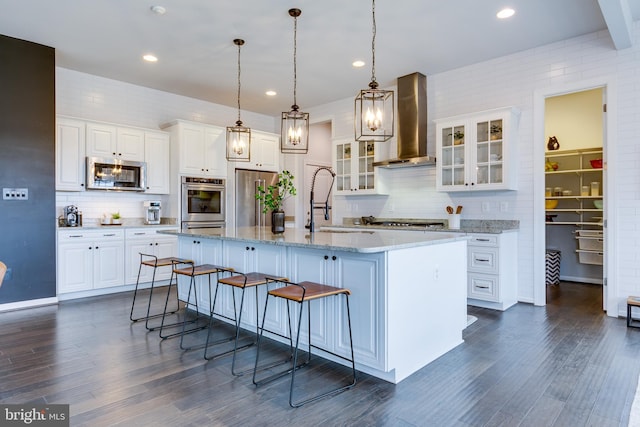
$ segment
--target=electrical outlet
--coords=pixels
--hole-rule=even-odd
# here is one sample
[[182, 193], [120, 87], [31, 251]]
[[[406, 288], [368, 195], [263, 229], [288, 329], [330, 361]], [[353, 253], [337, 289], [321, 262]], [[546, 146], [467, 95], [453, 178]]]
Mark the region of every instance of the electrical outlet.
[[28, 200], [28, 188], [3, 188], [3, 200]]

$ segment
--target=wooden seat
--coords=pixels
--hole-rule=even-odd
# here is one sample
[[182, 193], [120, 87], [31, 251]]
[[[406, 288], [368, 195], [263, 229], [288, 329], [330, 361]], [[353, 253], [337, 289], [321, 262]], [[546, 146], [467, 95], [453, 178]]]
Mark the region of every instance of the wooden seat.
[[[162, 313], [151, 314], [150, 311], [155, 284], [156, 271], [158, 267], [165, 267], [172, 266], [177, 263], [189, 262], [189, 260], [175, 257], [158, 258], [157, 256], [148, 254], [140, 253], [140, 264], [134, 292], [130, 314], [130, 321], [135, 322], [145, 319], [145, 327], [149, 330], [153, 330], [156, 328], [149, 326], [149, 319], [161, 316], [164, 314]], [[147, 303], [146, 315], [134, 318], [134, 312], [139, 286], [140, 277], [143, 266], [154, 268], [153, 272], [149, 296]], [[170, 281], [171, 282], [173, 278], [173, 272]], [[177, 309], [169, 313], [175, 313]]]
[[[253, 383], [258, 386], [265, 384], [291, 373], [291, 378], [289, 396], [289, 406], [294, 407], [299, 407], [307, 403], [342, 392], [356, 385], [356, 373], [349, 303], [350, 290], [313, 282], [305, 281], [298, 283], [294, 283], [283, 280], [278, 280], [284, 287], [272, 289], [267, 292], [261, 329], [258, 338], [257, 352], [253, 376]], [[322, 350], [327, 353], [351, 363], [352, 379], [350, 383], [294, 402], [294, 391], [296, 371], [310, 363], [311, 359], [311, 347], [318, 348], [311, 343], [311, 301], [340, 295], [344, 295], [348, 325], [351, 359], [347, 358], [339, 354], [323, 349]], [[293, 350], [290, 369], [285, 371], [273, 374], [257, 381], [257, 372], [274, 366], [260, 366], [259, 360], [260, 356], [260, 343], [263, 335], [269, 297], [284, 298], [287, 302], [287, 312], [289, 319], [289, 335], [290, 346]], [[303, 311], [302, 306], [307, 301], [308, 325], [308, 341], [307, 360], [298, 365], [298, 354]], [[293, 343], [289, 304], [291, 302], [297, 303], [301, 305], [298, 311], [298, 319], [295, 347]]]
[[[173, 337], [180, 336], [180, 348], [186, 349], [183, 344], [184, 335], [208, 328], [209, 322], [207, 322], [203, 325], [198, 325], [186, 330], [186, 323], [196, 323], [199, 319], [200, 313], [200, 309], [198, 305], [197, 286], [195, 281], [196, 277], [207, 275], [209, 287], [209, 300], [211, 300], [211, 274], [219, 275], [222, 272], [232, 272], [233, 269], [225, 267], [209, 264], [196, 265], [192, 260], [181, 260], [173, 262], [174, 267], [171, 273], [176, 276], [175, 284], [177, 293], [178, 280], [178, 276], [185, 276], [190, 277], [189, 287], [185, 303], [183, 320], [170, 324], [165, 324], [166, 315], [172, 313], [167, 313], [167, 308], [173, 282], [170, 282], [165, 303], [165, 309], [159, 329], [159, 335], [162, 340]], [[192, 320], [187, 321], [187, 310], [190, 305], [194, 305], [196, 317]], [[168, 334], [163, 333], [166, 328], [181, 326], [181, 331]], [[193, 292], [195, 302], [191, 303], [191, 296]]]
[[640, 307], [640, 297], [634, 296], [629, 296], [627, 299], [627, 327], [640, 328], [640, 319], [634, 319], [632, 316], [632, 307]]
[[[206, 341], [204, 345], [205, 350], [204, 354], [204, 358], [209, 360], [233, 353], [231, 369], [232, 374], [238, 376], [251, 371], [252, 369], [246, 370], [242, 372], [236, 372], [235, 368], [237, 351], [243, 349], [250, 347], [256, 343], [259, 331], [258, 326], [259, 313], [258, 304], [258, 286], [263, 285], [275, 281], [286, 281], [289, 279], [282, 277], [273, 277], [264, 273], [256, 272], [244, 273], [236, 272], [232, 275], [218, 279], [216, 286], [213, 303], [211, 308], [210, 323]], [[234, 321], [235, 325], [235, 335], [222, 338], [211, 342], [212, 325], [215, 313], [215, 305], [218, 293], [218, 289], [219, 285], [226, 285], [241, 289], [241, 294], [239, 310], [236, 309], [236, 299], [234, 291], [232, 294], [234, 309], [234, 318], [230, 319]], [[256, 341], [251, 342], [242, 346], [238, 346], [240, 333], [240, 328], [245, 298], [245, 290], [252, 287], [255, 289], [256, 331]], [[233, 349], [223, 351], [213, 355], [208, 354], [209, 348], [229, 341], [234, 340], [234, 345]]]
[[7, 266], [2, 262], [0, 260], [0, 286], [1, 286], [5, 275], [7, 270]]

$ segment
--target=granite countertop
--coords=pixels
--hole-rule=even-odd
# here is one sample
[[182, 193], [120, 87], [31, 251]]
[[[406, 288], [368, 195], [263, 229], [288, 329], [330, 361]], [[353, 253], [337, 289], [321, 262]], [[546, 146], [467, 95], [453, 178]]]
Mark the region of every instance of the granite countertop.
[[201, 238], [227, 240], [288, 246], [367, 253], [372, 253], [459, 241], [468, 240], [468, 236], [452, 233], [427, 233], [423, 231], [410, 232], [404, 231], [391, 231], [379, 232], [375, 230], [318, 230], [312, 233], [305, 229], [286, 228], [284, 233], [273, 235], [269, 227], [242, 227], [240, 228], [227, 228], [162, 231], [158, 233]]
[[72, 227], [58, 226], [57, 229], [61, 231], [65, 230], [75, 231], [82, 230], [117, 229], [142, 228], [157, 228], [161, 229], [178, 227], [176, 219], [168, 218], [161, 218], [161, 224], [145, 224], [143, 218], [127, 218], [122, 220], [122, 224], [116, 225], [102, 225], [99, 219], [95, 219], [85, 220], [82, 226]]

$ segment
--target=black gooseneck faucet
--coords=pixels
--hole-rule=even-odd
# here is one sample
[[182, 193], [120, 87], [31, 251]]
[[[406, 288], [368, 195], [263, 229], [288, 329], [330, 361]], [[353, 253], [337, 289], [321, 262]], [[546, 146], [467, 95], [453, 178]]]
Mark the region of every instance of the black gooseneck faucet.
[[[314, 209], [323, 209], [324, 211], [325, 220], [329, 220], [329, 210], [332, 208], [329, 204], [329, 200], [334, 181], [335, 181], [336, 174], [330, 167], [322, 166], [317, 168], [313, 175], [312, 180], [310, 195], [310, 216], [308, 228], [311, 233], [314, 232], [314, 214], [313, 216]], [[317, 174], [322, 170], [326, 170], [331, 174], [332, 178], [331, 184], [327, 196], [326, 200], [323, 204], [316, 205], [314, 201], [314, 190], [316, 178]]]

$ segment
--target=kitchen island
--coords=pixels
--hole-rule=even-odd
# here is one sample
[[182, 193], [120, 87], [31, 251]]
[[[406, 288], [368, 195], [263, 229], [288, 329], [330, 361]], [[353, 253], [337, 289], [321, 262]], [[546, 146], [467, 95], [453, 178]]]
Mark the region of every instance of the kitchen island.
[[[159, 232], [179, 235], [179, 256], [193, 259], [198, 263], [209, 263], [227, 266], [243, 272], [256, 271], [286, 277], [293, 281], [312, 281], [350, 289], [353, 294], [350, 298], [355, 357], [357, 369], [393, 383], [397, 383], [461, 343], [463, 330], [466, 326], [467, 252], [467, 237], [449, 233], [372, 231], [322, 230], [311, 233], [307, 230], [287, 229], [284, 234], [273, 235], [269, 228], [247, 227], [234, 229], [203, 229]], [[348, 331], [344, 321], [343, 305], [331, 300], [312, 303], [312, 342], [322, 348], [347, 356], [349, 351]], [[287, 331], [286, 307], [283, 301], [269, 306], [265, 329], [283, 334]], [[262, 309], [266, 290], [263, 286], [256, 302], [253, 293], [247, 293], [242, 326], [250, 330], [256, 325], [256, 304]], [[234, 314], [231, 290], [222, 289], [221, 302], [216, 303], [216, 312], [226, 316]], [[208, 307], [208, 292], [205, 281], [198, 283], [199, 307]], [[187, 281], [179, 285], [181, 296], [186, 297]], [[319, 351], [320, 355], [343, 364], [339, 359]], [[306, 331], [302, 331], [301, 340], [307, 341]], [[270, 335], [275, 339], [283, 340], [276, 335]]]

